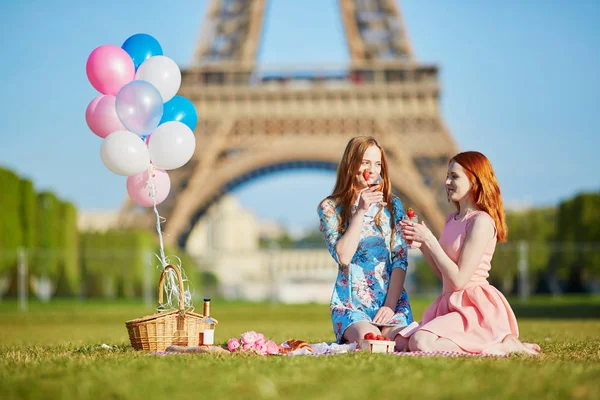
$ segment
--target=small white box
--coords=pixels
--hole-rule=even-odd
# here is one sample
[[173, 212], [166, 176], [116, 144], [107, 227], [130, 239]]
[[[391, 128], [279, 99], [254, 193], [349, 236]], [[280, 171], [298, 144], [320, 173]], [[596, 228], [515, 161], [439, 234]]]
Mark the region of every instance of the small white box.
[[362, 339], [360, 343], [361, 350], [368, 351], [372, 353], [393, 353], [395, 350], [395, 341], [374, 340]]

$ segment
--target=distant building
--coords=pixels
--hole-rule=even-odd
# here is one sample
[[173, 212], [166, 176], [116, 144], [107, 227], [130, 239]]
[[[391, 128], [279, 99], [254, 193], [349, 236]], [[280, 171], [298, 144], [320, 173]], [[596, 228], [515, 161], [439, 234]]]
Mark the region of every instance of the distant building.
[[279, 238], [286, 233], [286, 229], [284, 229], [281, 225], [274, 221], [261, 221], [259, 228], [259, 237], [266, 239], [275, 239]]
[[78, 212], [78, 219], [77, 224], [79, 232], [89, 232], [87, 231], [104, 232], [115, 227], [117, 224], [119, 214], [119, 210], [83, 210]]
[[[203, 219], [199, 221], [193, 229], [186, 245], [186, 252], [191, 255], [201, 257], [216, 253], [239, 252], [257, 251], [259, 247], [259, 239], [261, 228], [261, 224], [254, 214], [242, 208], [238, 200], [230, 195], [226, 195], [216, 204], [211, 207]], [[269, 224], [267, 231], [273, 232], [273, 225]]]

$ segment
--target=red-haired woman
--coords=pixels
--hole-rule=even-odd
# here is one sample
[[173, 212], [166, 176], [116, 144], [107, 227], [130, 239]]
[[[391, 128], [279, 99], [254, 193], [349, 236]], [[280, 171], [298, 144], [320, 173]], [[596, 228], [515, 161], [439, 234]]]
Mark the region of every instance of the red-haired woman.
[[401, 222], [404, 237], [420, 249], [433, 271], [443, 282], [443, 293], [425, 312], [420, 324], [415, 323], [398, 333], [397, 344], [404, 337], [404, 346], [413, 351], [444, 351], [501, 355], [516, 352], [538, 354], [541, 348], [536, 344], [523, 343], [518, 339], [519, 333], [516, 317], [505, 297], [486, 280], [491, 266], [491, 261], [497, 242], [506, 240], [507, 232], [504, 209], [499, 187], [491, 164], [485, 156], [478, 152], [469, 151], [458, 154], [450, 160], [445, 184], [448, 200], [453, 202], [457, 211], [449, 215], [439, 242], [424, 223], [416, 224], [406, 221]]
[[[331, 299], [330, 310], [337, 342], [359, 342], [366, 334], [381, 335], [393, 339], [400, 330], [413, 322], [412, 314], [407, 293], [403, 288], [407, 266], [407, 250], [405, 241], [401, 237], [400, 222], [405, 214], [399, 198], [392, 195], [385, 154], [383, 149], [373, 137], [360, 136], [354, 138], [348, 143], [337, 171], [337, 179], [332, 194], [319, 204], [318, 211], [321, 223], [320, 227], [332, 256], [339, 265], [338, 275]], [[376, 176], [381, 176], [381, 184], [375, 184]]]

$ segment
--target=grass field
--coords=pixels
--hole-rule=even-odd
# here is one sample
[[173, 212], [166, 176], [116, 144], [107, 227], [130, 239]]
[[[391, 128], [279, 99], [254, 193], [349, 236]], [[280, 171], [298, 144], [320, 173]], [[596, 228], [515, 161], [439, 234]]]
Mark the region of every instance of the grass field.
[[[16, 302], [0, 302], [0, 399], [117, 399], [214, 398], [222, 399], [243, 398], [327, 399], [406, 398], [477, 398], [530, 399], [595, 398], [600, 391], [600, 298], [579, 297], [566, 299], [536, 298], [523, 305], [511, 300], [519, 320], [522, 338], [539, 343], [544, 351], [540, 357], [478, 358], [407, 357], [360, 353], [321, 357], [262, 357], [240, 354], [215, 356], [195, 354], [156, 356], [134, 351], [129, 344], [124, 322], [153, 312], [139, 303], [113, 303], [56, 301], [49, 304], [32, 303], [28, 312], [18, 312]], [[216, 341], [221, 343], [248, 330], [256, 330], [279, 343], [294, 338], [315, 342], [334, 340], [327, 305], [285, 305], [213, 302], [212, 313], [219, 320]], [[412, 299], [415, 315], [418, 319], [431, 299]], [[111, 345], [112, 349], [99, 348], [104, 343]]]

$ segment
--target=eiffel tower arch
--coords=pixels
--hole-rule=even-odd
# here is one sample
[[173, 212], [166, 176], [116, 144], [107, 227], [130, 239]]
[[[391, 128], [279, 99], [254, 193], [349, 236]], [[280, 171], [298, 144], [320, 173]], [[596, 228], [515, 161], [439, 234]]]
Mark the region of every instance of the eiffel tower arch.
[[[438, 72], [436, 65], [420, 65], [414, 57], [400, 13], [394, 0], [338, 0], [351, 60], [343, 69], [322, 66], [268, 69], [255, 63], [267, 0], [212, 0], [208, 6], [199, 43], [191, 66], [182, 72], [182, 86], [179, 94], [188, 98], [196, 105], [199, 121], [195, 131], [197, 143], [195, 156], [184, 167], [171, 171], [172, 188], [168, 199], [160, 205], [160, 212], [166, 219], [166, 242], [184, 247], [193, 228], [211, 204], [227, 192], [262, 175], [287, 169], [308, 168], [335, 170], [347, 142], [355, 135], [375, 136], [386, 150], [393, 189], [406, 206], [410, 205], [438, 234], [444, 226], [444, 214], [449, 210], [443, 190], [443, 182], [448, 159], [458, 151], [440, 116]], [[151, 227], [154, 222], [152, 210], [140, 210], [129, 200], [121, 211], [121, 224]], [[307, 209], [316, 210], [316, 204], [306, 204]]]

